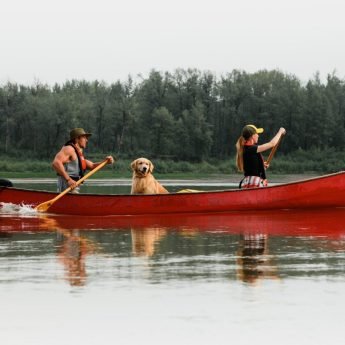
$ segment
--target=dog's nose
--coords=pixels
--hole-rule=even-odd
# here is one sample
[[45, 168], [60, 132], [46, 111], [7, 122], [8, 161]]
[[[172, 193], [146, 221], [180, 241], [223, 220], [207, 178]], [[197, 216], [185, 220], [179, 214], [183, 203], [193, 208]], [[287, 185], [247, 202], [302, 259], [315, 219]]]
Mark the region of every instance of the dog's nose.
[[143, 171], [146, 172], [147, 168], [148, 167], [143, 167]]

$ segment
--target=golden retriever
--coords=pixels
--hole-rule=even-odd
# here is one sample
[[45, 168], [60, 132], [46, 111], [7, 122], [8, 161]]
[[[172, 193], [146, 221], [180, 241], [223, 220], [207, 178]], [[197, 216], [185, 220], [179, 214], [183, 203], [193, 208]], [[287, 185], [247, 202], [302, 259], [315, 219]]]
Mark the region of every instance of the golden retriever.
[[169, 192], [156, 180], [152, 174], [154, 167], [151, 161], [145, 158], [138, 158], [131, 163], [131, 167], [133, 172], [132, 183], [131, 194], [168, 194]]

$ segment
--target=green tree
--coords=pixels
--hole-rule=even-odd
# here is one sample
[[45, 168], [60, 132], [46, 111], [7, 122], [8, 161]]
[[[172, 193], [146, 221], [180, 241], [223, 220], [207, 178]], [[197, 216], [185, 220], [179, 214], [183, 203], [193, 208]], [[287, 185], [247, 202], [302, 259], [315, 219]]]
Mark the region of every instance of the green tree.
[[197, 105], [193, 106], [191, 111], [185, 110], [181, 121], [179, 121], [178, 134], [178, 139], [180, 143], [178, 152], [178, 156], [186, 160], [200, 161], [207, 157], [210, 148], [212, 144], [212, 132], [210, 126], [206, 121], [206, 117], [204, 113], [204, 107], [201, 103], [197, 102]]
[[171, 113], [164, 107], [161, 107], [154, 110], [152, 116], [152, 124], [148, 133], [151, 145], [152, 151], [155, 157], [162, 156], [170, 156], [174, 151], [174, 144], [172, 128], [174, 128], [174, 119]]

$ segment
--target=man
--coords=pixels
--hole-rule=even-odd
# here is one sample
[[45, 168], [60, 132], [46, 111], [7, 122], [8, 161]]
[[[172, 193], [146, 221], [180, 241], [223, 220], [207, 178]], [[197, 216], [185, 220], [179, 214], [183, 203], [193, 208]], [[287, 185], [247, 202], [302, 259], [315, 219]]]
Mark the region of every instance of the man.
[[[75, 128], [70, 131], [70, 139], [61, 149], [56, 155], [52, 163], [52, 166], [58, 175], [58, 181], [57, 188], [58, 192], [61, 192], [70, 186], [75, 194], [79, 192], [75, 182], [85, 175], [84, 174], [87, 169], [91, 170], [97, 167], [102, 162], [94, 163], [86, 159], [83, 155], [83, 149], [85, 149], [87, 145], [88, 139], [92, 134], [90, 133], [86, 133], [83, 128]], [[108, 164], [112, 164], [114, 160], [112, 156], [107, 156]]]

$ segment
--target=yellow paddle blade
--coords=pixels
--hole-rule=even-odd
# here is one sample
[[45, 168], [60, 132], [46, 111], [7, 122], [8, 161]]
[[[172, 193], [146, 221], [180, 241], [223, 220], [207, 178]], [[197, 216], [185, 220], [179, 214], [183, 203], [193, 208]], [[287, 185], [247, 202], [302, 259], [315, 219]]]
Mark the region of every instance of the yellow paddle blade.
[[46, 212], [51, 206], [54, 203], [53, 200], [52, 200], [42, 203], [35, 207], [35, 211], [36, 210], [39, 212]]
[[39, 212], [45, 212], [58, 200], [66, 194], [71, 191], [71, 187], [68, 188], [54, 198], [45, 202], [42, 203], [36, 206], [35, 209], [36, 210]]

